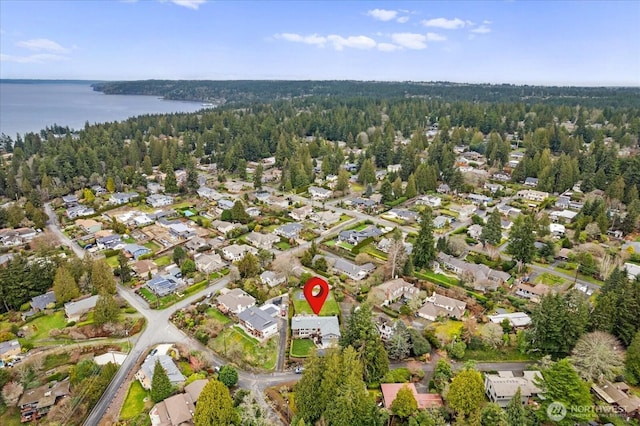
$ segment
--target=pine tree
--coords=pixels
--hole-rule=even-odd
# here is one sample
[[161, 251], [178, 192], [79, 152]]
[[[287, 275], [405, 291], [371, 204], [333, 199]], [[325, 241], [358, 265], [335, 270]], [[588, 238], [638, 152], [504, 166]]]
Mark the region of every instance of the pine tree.
[[625, 364], [626, 374], [625, 378], [632, 384], [636, 385], [640, 384], [640, 330], [635, 335], [631, 343], [627, 349]]
[[502, 238], [501, 217], [499, 212], [496, 207], [490, 214], [486, 224], [482, 229], [482, 233], [480, 239], [484, 243], [488, 243], [494, 246], [498, 244]]
[[435, 257], [436, 253], [434, 244], [433, 227], [433, 222], [430, 208], [426, 208], [421, 214], [421, 228], [416, 241], [412, 255], [414, 266], [418, 268], [426, 268]]
[[366, 159], [362, 164], [359, 171], [357, 182], [364, 185], [371, 184], [375, 184], [376, 181], [375, 168], [371, 159]]
[[526, 425], [526, 412], [523, 405], [522, 400], [522, 394], [519, 386], [517, 391], [508, 404], [505, 409], [506, 413], [506, 418], [507, 426], [521, 426]]
[[531, 215], [526, 216], [520, 215], [515, 220], [511, 231], [509, 235], [509, 241], [508, 250], [516, 261], [526, 264], [531, 262], [535, 253], [535, 232], [534, 220]]
[[120, 311], [118, 306], [113, 296], [109, 294], [101, 294], [96, 302], [94, 310], [94, 321], [95, 325], [99, 326], [103, 325], [107, 323], [113, 323], [117, 322]]
[[255, 170], [253, 177], [253, 181], [254, 189], [258, 190], [258, 191], [262, 189], [262, 187], [263, 167], [261, 163], [259, 163]]
[[240, 419], [234, 408], [232, 399], [228, 389], [224, 384], [216, 380], [210, 380], [203, 389], [200, 395], [194, 416], [194, 426], [201, 426], [240, 425]]
[[405, 189], [405, 194], [403, 195], [409, 199], [414, 198], [417, 194], [416, 182], [415, 178], [413, 174], [410, 174], [408, 178], [407, 185]]
[[57, 268], [53, 284], [53, 289], [57, 303], [65, 303], [78, 297], [79, 295], [79, 289], [73, 277], [66, 267], [61, 266]]
[[116, 284], [111, 267], [108, 265], [104, 259], [98, 259], [92, 263], [91, 272], [91, 283], [96, 292], [102, 294], [116, 294]]
[[165, 370], [158, 359], [156, 359], [154, 369], [150, 392], [151, 398], [155, 403], [162, 401], [171, 395], [172, 391], [173, 391], [172, 386], [166, 371]]

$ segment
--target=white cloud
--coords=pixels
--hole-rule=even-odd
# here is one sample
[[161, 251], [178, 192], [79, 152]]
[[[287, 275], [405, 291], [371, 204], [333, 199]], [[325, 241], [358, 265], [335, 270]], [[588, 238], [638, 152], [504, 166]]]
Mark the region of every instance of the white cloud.
[[428, 32], [427, 35], [427, 41], [431, 41], [435, 42], [446, 41], [447, 39], [447, 37], [436, 33]]
[[425, 35], [414, 33], [396, 33], [391, 36], [393, 42], [398, 45], [405, 48], [409, 49], [418, 50], [425, 49], [427, 46], [426, 42], [427, 38]]
[[400, 50], [400, 47], [394, 44], [390, 43], [378, 43], [377, 47], [379, 51], [387, 52], [391, 52], [395, 51]]
[[407, 16], [401, 16], [396, 19], [397, 22], [403, 24], [409, 21], [409, 17]]
[[376, 47], [376, 41], [366, 36], [354, 36], [344, 37], [337, 35], [327, 35], [327, 40], [331, 42], [336, 50], [340, 51], [344, 49], [345, 47], [359, 49], [370, 49]]
[[427, 27], [433, 27], [445, 29], [455, 29], [462, 28], [466, 25], [469, 25], [469, 22], [466, 22], [458, 18], [451, 19], [443, 18], [433, 18], [435, 19], [423, 20], [422, 24]]
[[492, 24], [492, 21], [488, 20], [484, 20], [482, 23], [486, 25], [488, 25]]
[[376, 9], [375, 9], [367, 11], [367, 15], [375, 19], [375, 20], [386, 21], [384, 22], [389, 21], [395, 19], [398, 14], [398, 12], [394, 10]]
[[[157, 0], [162, 3], [166, 3], [167, 1], [176, 5], [188, 8], [194, 10], [198, 10], [199, 6], [207, 2], [205, 1], [207, 0]], [[135, 0], [131, 2], [135, 2], [138, 0]]]
[[276, 39], [280, 39], [292, 42], [297, 42], [306, 44], [315, 45], [320, 47], [324, 46], [327, 40], [325, 37], [315, 34], [304, 36], [298, 34], [290, 33], [283, 33], [281, 34], [276, 34], [275, 37]]
[[35, 51], [45, 51], [57, 53], [67, 53], [71, 51], [71, 49], [62, 46], [56, 42], [48, 39], [40, 38], [42, 39], [34, 39], [16, 42], [16, 46], [30, 50]]
[[43, 63], [60, 61], [69, 59], [67, 57], [60, 55], [43, 53], [41, 54], [37, 54], [26, 56], [18, 56], [12, 55], [0, 54], [0, 62], [28, 63]]
[[472, 33], [481, 34], [486, 34], [491, 32], [491, 29], [485, 25], [482, 25], [478, 27], [471, 30]]

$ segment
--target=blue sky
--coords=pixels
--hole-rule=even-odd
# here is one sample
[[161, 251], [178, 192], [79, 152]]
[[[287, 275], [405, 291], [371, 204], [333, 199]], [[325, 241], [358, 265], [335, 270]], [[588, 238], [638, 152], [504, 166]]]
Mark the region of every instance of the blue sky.
[[162, 79], [337, 79], [438, 81], [573, 85], [640, 85], [640, 1], [497, 1], [413, 2], [317, 1], [206, 1], [202, 0], [54, 1], [0, 0], [0, 78], [100, 79], [105, 80]]

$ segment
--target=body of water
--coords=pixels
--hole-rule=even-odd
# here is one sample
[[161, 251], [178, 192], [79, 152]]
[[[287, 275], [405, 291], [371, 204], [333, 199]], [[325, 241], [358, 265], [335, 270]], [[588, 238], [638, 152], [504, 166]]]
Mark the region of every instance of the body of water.
[[81, 130], [88, 121], [90, 124], [123, 120], [133, 116], [158, 113], [193, 112], [202, 109], [202, 103], [164, 100], [154, 96], [124, 95], [108, 95], [93, 91], [88, 82], [58, 82], [12, 83], [0, 82], [0, 132], [15, 138], [17, 133], [38, 132], [46, 127], [55, 124]]

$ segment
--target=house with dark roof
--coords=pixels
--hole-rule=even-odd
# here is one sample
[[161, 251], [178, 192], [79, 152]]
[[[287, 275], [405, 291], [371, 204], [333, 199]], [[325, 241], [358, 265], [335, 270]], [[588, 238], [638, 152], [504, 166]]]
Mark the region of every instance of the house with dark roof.
[[109, 203], [118, 205], [125, 204], [131, 202], [134, 198], [139, 197], [139, 194], [135, 192], [131, 192], [125, 193], [118, 192], [111, 195], [109, 199]]
[[362, 280], [375, 270], [375, 266], [371, 263], [366, 263], [362, 265], [358, 265], [342, 258], [338, 258], [335, 262], [332, 268], [336, 274], [345, 274], [350, 278], [356, 281]]
[[102, 250], [103, 249], [115, 249], [118, 245], [122, 245], [123, 243], [120, 235], [115, 234], [97, 238], [96, 241], [97, 247]]
[[49, 291], [49, 292], [36, 296], [31, 299], [31, 306], [33, 310], [37, 312], [46, 309], [49, 304], [55, 304], [56, 300], [55, 295], [53, 291]]
[[34, 421], [46, 416], [52, 407], [58, 403], [62, 399], [70, 395], [70, 383], [68, 379], [58, 382], [53, 382], [25, 391], [20, 398], [17, 405], [20, 409], [21, 419], [22, 423]]
[[17, 338], [9, 341], [0, 342], [0, 360], [5, 362], [20, 354], [21, 352], [21, 346]]
[[184, 284], [177, 277], [170, 275], [159, 275], [146, 282], [145, 285], [148, 289], [152, 291], [156, 296], [161, 297], [168, 295], [178, 290]]
[[311, 185], [308, 189], [309, 194], [315, 199], [324, 200], [328, 199], [331, 195], [332, 191], [329, 190], [324, 188], [312, 186]]
[[78, 322], [83, 315], [94, 309], [95, 306], [99, 297], [98, 295], [95, 295], [84, 299], [68, 302], [64, 305], [65, 313], [68, 323], [73, 321]]
[[592, 391], [598, 398], [615, 409], [616, 413], [623, 418], [623, 420], [628, 422], [633, 419], [640, 420], [640, 398], [632, 393], [629, 386], [624, 382], [611, 382], [603, 379], [602, 383], [592, 385]]
[[375, 238], [383, 234], [383, 231], [378, 228], [374, 225], [372, 225], [360, 231], [354, 230], [341, 231], [338, 236], [338, 240], [344, 242], [348, 243], [352, 245], [356, 245], [361, 242], [368, 238]]
[[125, 254], [137, 260], [142, 256], [148, 254], [152, 252], [149, 248], [136, 244], [128, 244], [124, 246], [123, 250]]
[[464, 279], [473, 284], [474, 289], [484, 291], [495, 290], [512, 276], [506, 272], [495, 270], [483, 264], [476, 264], [467, 262], [441, 252], [439, 252], [436, 258], [440, 265], [446, 269], [452, 271], [462, 279]]
[[74, 194], [69, 194], [62, 197], [62, 200], [66, 207], [70, 207], [75, 205], [79, 202], [78, 197]]
[[302, 224], [296, 223], [288, 223], [278, 227], [274, 231], [275, 234], [284, 238], [291, 239], [297, 239], [299, 235], [303, 228]]
[[156, 208], [170, 205], [174, 203], [173, 197], [166, 195], [158, 194], [154, 194], [146, 197], [146, 203], [150, 205], [151, 207]]

